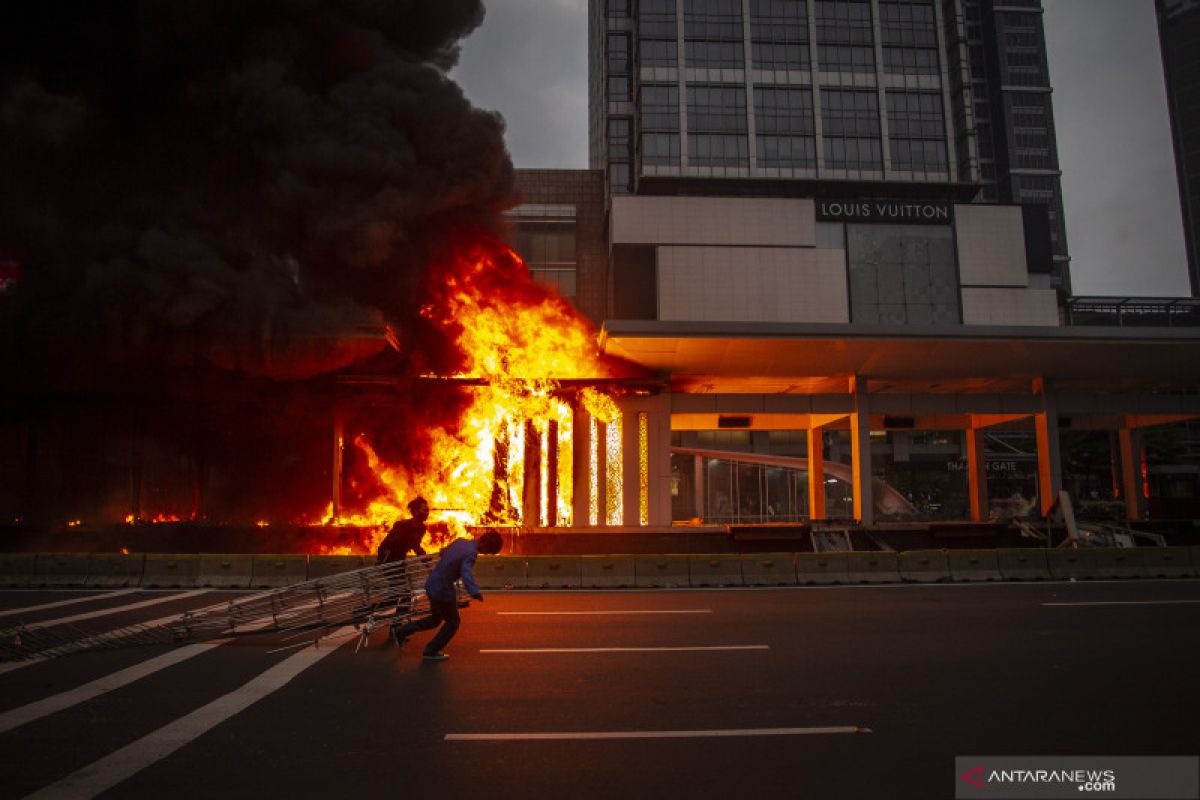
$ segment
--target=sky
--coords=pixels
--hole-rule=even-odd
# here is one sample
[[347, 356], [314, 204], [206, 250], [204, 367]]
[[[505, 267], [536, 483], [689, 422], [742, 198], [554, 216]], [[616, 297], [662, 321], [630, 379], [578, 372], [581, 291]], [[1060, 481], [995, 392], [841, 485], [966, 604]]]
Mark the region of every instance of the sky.
[[[1054, 106], [1074, 293], [1080, 295], [1185, 296], [1189, 294], [1180, 210], [1153, 0], [1043, 0]], [[507, 123], [506, 141], [516, 167], [586, 168], [587, 164], [587, 0], [489, 0], [484, 25], [463, 43], [462, 59], [452, 74], [476, 105], [501, 112]]]

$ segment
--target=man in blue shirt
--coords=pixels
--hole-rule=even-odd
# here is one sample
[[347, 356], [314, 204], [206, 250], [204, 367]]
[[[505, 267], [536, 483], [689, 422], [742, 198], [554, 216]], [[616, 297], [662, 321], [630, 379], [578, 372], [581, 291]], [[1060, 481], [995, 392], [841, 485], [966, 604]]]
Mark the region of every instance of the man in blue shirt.
[[445, 661], [448, 657], [442, 650], [456, 633], [460, 625], [455, 583], [460, 577], [471, 598], [483, 602], [483, 596], [474, 580], [473, 569], [478, 554], [495, 555], [502, 549], [503, 541], [499, 533], [489, 529], [477, 540], [457, 539], [442, 550], [438, 563], [427, 579], [425, 586], [431, 609], [431, 616], [425, 619], [413, 620], [404, 625], [391, 627], [391, 636], [398, 646], [403, 644], [412, 633], [432, 629], [441, 625], [441, 629], [424, 648], [424, 659], [432, 661]]

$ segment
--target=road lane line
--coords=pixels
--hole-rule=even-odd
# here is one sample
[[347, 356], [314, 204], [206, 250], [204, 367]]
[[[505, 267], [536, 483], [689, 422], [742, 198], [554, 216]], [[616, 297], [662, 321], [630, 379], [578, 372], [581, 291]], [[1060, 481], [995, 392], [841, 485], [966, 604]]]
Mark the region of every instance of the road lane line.
[[872, 729], [861, 726], [839, 726], [833, 727], [778, 728], [697, 730], [625, 731], [521, 733], [483, 733], [445, 734], [444, 741], [545, 741], [568, 740], [601, 740], [711, 738], [812, 735], [847, 734], [870, 734]]
[[60, 618], [32, 623], [22, 627], [29, 631], [42, 629], [62, 624], [66, 624], [115, 614], [205, 594], [209, 591], [207, 589], [188, 591], [143, 601]]
[[690, 609], [686, 610], [606, 610], [584, 611], [508, 611], [496, 612], [499, 616], [581, 616], [596, 615], [600, 616], [615, 615], [634, 615], [707, 614], [713, 613], [711, 609]]
[[679, 652], [768, 650], [770, 645], [710, 646], [654, 647], [592, 647], [570, 648], [537, 648], [515, 649], [481, 649], [479, 653], [494, 654], [535, 654], [558, 653], [608, 653], [631, 652]]
[[[28, 800], [71, 800], [95, 797], [170, 755], [208, 731], [283, 687], [301, 673], [338, 649], [339, 645], [323, 648], [311, 647], [283, 660], [232, 692], [225, 695], [91, 764], [28, 796]], [[331, 636], [354, 632], [351, 625], [334, 632]]]
[[0, 611], [0, 617], [8, 616], [44, 610], [81, 603], [106, 599], [139, 591], [136, 587], [114, 591], [106, 592], [85, 597], [75, 598], [33, 606]]
[[[78, 645], [84, 647], [96, 643], [112, 641], [108, 638], [132, 628], [142, 628], [164, 626], [179, 621], [184, 614], [180, 612], [172, 615], [142, 622], [138, 622], [86, 637], [78, 641]], [[50, 660], [50, 657], [37, 656], [24, 660], [0, 664], [0, 675], [28, 666]], [[134, 635], [131, 631], [129, 635]]]
[[1072, 602], [1045, 602], [1040, 604], [1044, 606], [1069, 607], [1104, 606], [1127, 606], [1150, 605], [1177, 605], [1200, 604], [1200, 599], [1181, 599], [1179, 600], [1157, 600], [1135, 601], [1104, 601]]
[[208, 651], [229, 641], [225, 639], [206, 643], [188, 645], [116, 672], [73, 689], [25, 705], [0, 714], [0, 734], [20, 726], [123, 687], [149, 675]]

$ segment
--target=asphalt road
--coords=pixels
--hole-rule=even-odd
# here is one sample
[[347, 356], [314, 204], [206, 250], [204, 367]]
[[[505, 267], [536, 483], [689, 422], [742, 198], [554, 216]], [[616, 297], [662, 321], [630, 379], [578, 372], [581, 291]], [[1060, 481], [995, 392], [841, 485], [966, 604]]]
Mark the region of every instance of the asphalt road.
[[[955, 755], [1193, 755], [1200, 752], [1195, 716], [1200, 704], [1200, 581], [1133, 582], [618, 592], [492, 592], [469, 608], [445, 664], [421, 661], [422, 633], [398, 652], [377, 632], [370, 648], [355, 654], [352, 641], [272, 653], [272, 639], [240, 639], [210, 647], [150, 646], [81, 654], [0, 671], [0, 796], [225, 798], [390, 796], [438, 798], [950, 798], [955, 793]], [[225, 594], [0, 591], [0, 628], [107, 609], [113, 627], [218, 602]], [[12, 614], [17, 609], [89, 597], [83, 602]], [[126, 606], [159, 598], [165, 602], [124, 611]]]

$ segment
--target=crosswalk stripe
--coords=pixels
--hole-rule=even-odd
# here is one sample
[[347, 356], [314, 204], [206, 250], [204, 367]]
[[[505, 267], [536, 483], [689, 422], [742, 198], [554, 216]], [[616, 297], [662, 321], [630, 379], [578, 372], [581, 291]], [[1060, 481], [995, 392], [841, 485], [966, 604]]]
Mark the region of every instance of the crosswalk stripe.
[[230, 640], [226, 639], [207, 643], [188, 645], [116, 672], [73, 689], [25, 705], [0, 714], [0, 734], [20, 726], [123, 687], [144, 677], [208, 651]]
[[0, 611], [0, 617], [10, 616], [44, 610], [76, 604], [107, 599], [139, 591], [135, 588], [128, 588], [89, 596], [69, 599], [33, 606]]
[[[30, 795], [28, 800], [81, 800], [99, 795], [173, 753], [213, 728], [284, 686], [299, 674], [335, 651], [343, 643], [324, 648], [311, 647], [285, 659], [237, 689], [182, 717], [101, 759]], [[353, 626], [346, 626], [330, 634], [330, 638], [352, 634]]]
[[98, 610], [50, 620], [41, 621], [24, 626], [25, 630], [33, 631], [58, 625], [82, 621], [138, 609], [155, 605], [184, 599], [204, 594], [210, 590], [203, 589], [178, 593], [134, 603]]

